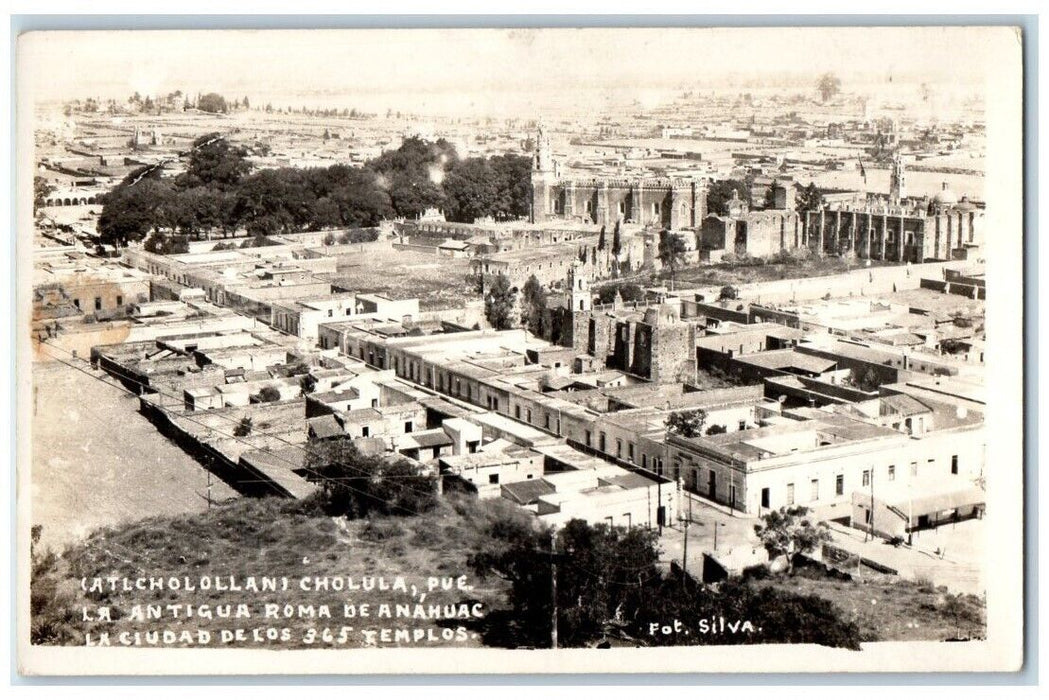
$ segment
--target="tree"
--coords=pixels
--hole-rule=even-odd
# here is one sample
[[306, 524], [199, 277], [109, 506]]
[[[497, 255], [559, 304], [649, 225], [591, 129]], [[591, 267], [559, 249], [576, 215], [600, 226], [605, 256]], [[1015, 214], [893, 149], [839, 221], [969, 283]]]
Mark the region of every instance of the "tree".
[[726, 300], [734, 300], [739, 298], [739, 292], [737, 288], [733, 286], [727, 285], [721, 288], [718, 298], [719, 301]]
[[235, 427], [232, 434], [236, 437], [245, 437], [251, 434], [253, 427], [253, 422], [251, 416], [243, 416]]
[[216, 93], [212, 92], [199, 97], [196, 103], [196, 108], [204, 112], [215, 113], [224, 113], [228, 112], [228, 106], [224, 97]]
[[772, 511], [762, 516], [760, 523], [754, 526], [756, 534], [772, 557], [786, 556], [789, 575], [793, 573], [796, 557], [815, 551], [822, 543], [830, 541], [830, 533], [825, 523], [813, 523], [807, 516], [810, 510], [803, 506], [788, 506]]
[[611, 303], [614, 299], [617, 291], [624, 302], [643, 301], [646, 295], [644, 289], [638, 284], [631, 282], [618, 283], [605, 285], [598, 290], [598, 299], [601, 304], [606, 304]]
[[[744, 580], [727, 580], [715, 586], [682, 586], [676, 577], [662, 577], [647, 588], [645, 602], [628, 628], [631, 634], [638, 639], [652, 639], [650, 625], [655, 624], [661, 627], [670, 619], [680, 622], [670, 634], [657, 636], [651, 643], [662, 646], [719, 644], [811, 644], [859, 650], [863, 637], [856, 622], [849, 621], [833, 603], [816, 595], [801, 595], [769, 586], [756, 586]], [[710, 633], [717, 628], [718, 620], [738, 626], [734, 634]]]
[[509, 582], [508, 601], [512, 608], [496, 629], [490, 629], [485, 641], [505, 646], [549, 647], [553, 614], [551, 581], [552, 565], [557, 565], [557, 629], [559, 644], [569, 647], [582, 647], [604, 636], [611, 627], [624, 625], [641, 609], [645, 599], [644, 583], [659, 579], [657, 537], [653, 530], [639, 527], [629, 529], [590, 524], [574, 518], [555, 534], [546, 526], [535, 526], [527, 520], [506, 518], [495, 522], [488, 528], [489, 544], [468, 559], [476, 574], [483, 577], [495, 575]]
[[232, 145], [217, 133], [212, 133], [195, 139], [191, 148], [187, 168], [184, 174], [178, 178], [178, 185], [185, 188], [205, 186], [221, 189], [229, 189], [235, 187], [252, 169], [251, 163], [246, 158], [248, 154], [246, 147]]
[[776, 209], [776, 200], [775, 193], [778, 186], [778, 181], [774, 178], [765, 192], [763, 206], [764, 209]]
[[862, 391], [867, 392], [877, 391], [881, 384], [878, 374], [872, 368], [868, 367], [863, 373], [854, 368], [850, 371], [849, 378], [849, 383]]
[[377, 158], [368, 162], [367, 168], [381, 175], [384, 187], [389, 194], [394, 209], [398, 216], [415, 217], [430, 207], [443, 208], [446, 202], [441, 184], [446, 176], [448, 167], [458, 159], [454, 146], [444, 138], [433, 143], [416, 137], [405, 138], [398, 149], [385, 152]]
[[491, 278], [488, 288], [488, 292], [485, 298], [485, 316], [491, 326], [498, 330], [504, 330], [512, 327], [512, 314], [516, 293], [512, 287], [509, 278], [501, 273]]
[[261, 388], [257, 395], [258, 402], [263, 403], [268, 403], [280, 401], [281, 395], [280, 390], [270, 384]]
[[689, 410], [672, 412], [667, 418], [665, 424], [668, 432], [673, 433], [688, 438], [697, 437], [702, 435], [703, 428], [707, 418], [707, 411], [698, 408]]
[[148, 252], [164, 255], [184, 254], [189, 252], [188, 240], [186, 236], [167, 234], [157, 231], [155, 231], [144, 241], [143, 248]]
[[720, 434], [725, 434], [727, 430], [726, 426], [718, 424], [712, 424], [706, 431], [706, 435], [710, 436]]
[[546, 308], [546, 292], [534, 273], [528, 279], [522, 289], [522, 322], [531, 334], [541, 336], [543, 315]]
[[800, 211], [817, 211], [823, 208], [823, 197], [821, 192], [811, 181], [808, 186], [798, 191], [796, 198], [796, 208]]
[[671, 286], [673, 286], [674, 275], [677, 268], [683, 264], [686, 251], [684, 241], [678, 236], [673, 234], [669, 231], [664, 229], [660, 234], [658, 248], [658, 256], [662, 263], [670, 272]]
[[816, 87], [820, 95], [822, 102], [826, 102], [840, 92], [841, 82], [839, 78], [832, 73], [825, 73], [818, 79]]
[[359, 518], [374, 515], [417, 515], [433, 509], [437, 503], [437, 477], [426, 474], [414, 464], [398, 456], [389, 458], [384, 455], [368, 455], [359, 451], [350, 436], [340, 436], [332, 439], [310, 441], [307, 446], [305, 468], [310, 478], [320, 482], [324, 496], [325, 509], [332, 515]]
[[129, 242], [142, 240], [149, 232], [162, 229], [171, 211], [174, 192], [169, 183], [159, 178], [159, 167], [149, 171], [141, 170], [133, 173], [115, 188], [102, 196], [102, 209], [97, 226], [100, 236], [100, 242], [107, 244], [125, 245]]
[[606, 243], [606, 229], [604, 225], [602, 225], [600, 230], [599, 235], [597, 250], [604, 250]]
[[733, 179], [713, 181], [708, 188], [707, 195], [707, 208], [710, 213], [724, 216], [729, 213], [729, 203], [734, 197], [747, 204], [751, 205], [751, 193], [745, 181]]
[[621, 222], [617, 220], [614, 227], [613, 234], [612, 248], [611, 250], [614, 257], [618, 258], [622, 250], [621, 231]]
[[46, 205], [47, 198], [54, 192], [55, 188], [47, 179], [41, 176], [34, 176], [33, 185], [34, 196], [33, 203], [34, 214], [37, 214], [39, 210]]
[[446, 215], [449, 220], [471, 224], [475, 220], [492, 214], [496, 205], [498, 192], [494, 174], [487, 160], [483, 158], [470, 158], [454, 164], [449, 170], [443, 181], [443, 189], [446, 200]]
[[312, 393], [316, 390], [317, 382], [316, 378], [311, 374], [302, 374], [299, 383], [302, 395], [305, 396]]

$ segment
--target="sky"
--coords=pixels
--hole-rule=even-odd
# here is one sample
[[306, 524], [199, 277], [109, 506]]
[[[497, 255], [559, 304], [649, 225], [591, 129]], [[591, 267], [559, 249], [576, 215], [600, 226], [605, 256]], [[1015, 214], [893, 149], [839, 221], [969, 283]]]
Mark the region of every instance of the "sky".
[[[842, 79], [844, 86], [899, 81], [981, 85], [992, 62], [994, 37], [979, 28], [808, 28], [602, 29], [442, 29], [39, 32], [22, 35], [18, 47], [19, 83], [40, 101], [92, 96], [121, 98], [132, 94], [157, 95], [180, 89], [189, 93], [210, 92], [291, 106], [331, 104], [373, 110], [388, 108], [449, 113], [506, 112], [535, 113], [565, 105], [587, 106], [599, 95], [615, 101], [653, 106], [670, 91], [725, 87], [761, 78], [810, 86], [821, 73], [832, 71]], [[999, 42], [1011, 30], [997, 29]]]

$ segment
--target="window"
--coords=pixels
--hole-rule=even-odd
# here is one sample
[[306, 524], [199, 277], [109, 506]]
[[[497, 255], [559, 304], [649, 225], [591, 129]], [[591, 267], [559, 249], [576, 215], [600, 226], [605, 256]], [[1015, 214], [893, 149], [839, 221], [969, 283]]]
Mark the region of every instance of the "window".
[[520, 420], [521, 416], [521, 410], [519, 405], [515, 405], [514, 410], [516, 420]]
[[817, 501], [819, 498], [819, 483], [818, 479], [812, 479], [810, 486], [810, 501]]
[[838, 496], [842, 496], [844, 493], [844, 475], [840, 474], [836, 476], [835, 483], [835, 494]]
[[468, 453], [473, 454], [477, 452], [479, 445], [479, 441], [473, 440], [466, 443]]
[[959, 473], [959, 455], [952, 455], [951, 460], [951, 474], [955, 475]]
[[870, 470], [864, 470], [862, 474], [862, 486], [866, 487], [870, 485], [870, 480], [871, 474]]
[[598, 448], [600, 452], [605, 452], [606, 444], [606, 436], [603, 432], [599, 434], [599, 444]]
[[365, 438], [369, 437], [370, 431], [370, 430], [369, 426], [362, 426], [361, 435]]
[[489, 484], [498, 484], [499, 482], [499, 473], [489, 474]]
[[544, 414], [544, 423], [545, 429], [549, 430], [551, 426], [550, 415], [548, 414]]
[[117, 295], [116, 298], [116, 305], [119, 306], [123, 306], [123, 299], [122, 295]]
[[413, 430], [413, 425], [412, 421], [406, 421], [404, 425], [404, 432], [407, 433], [411, 433]]
[[918, 474], [918, 462], [914, 461], [910, 463], [910, 473], [911, 477], [916, 477]]
[[80, 299], [78, 298], [74, 298], [76, 299], [73, 299], [74, 306], [78, 309], [82, 308], [81, 307]]
[[770, 489], [767, 487], [761, 489], [761, 508], [770, 508]]
[[526, 413], [527, 417], [527, 421], [530, 425], [532, 422], [532, 413], [531, 409], [527, 409]]
[[97, 312], [98, 311], [102, 309], [102, 301], [101, 297], [95, 297], [94, 300], [94, 308]]
[[622, 442], [620, 439], [616, 439], [616, 454], [617, 458], [622, 456]]
[[585, 431], [585, 442], [588, 447], [591, 446], [592, 436], [590, 431]]
[[746, 429], [746, 420], [740, 420], [739, 423], [739, 430], [742, 431]]
[[794, 483], [787, 483], [786, 501], [787, 505], [794, 505]]
[[643, 454], [642, 457], [642, 467], [646, 469], [648, 468], [648, 459], [647, 454]]
[[629, 461], [634, 462], [634, 443], [628, 443], [628, 457]]
[[890, 481], [894, 481], [895, 477], [895, 465], [889, 465], [888, 470], [888, 480]]
[[371, 407], [374, 408], [378, 408], [378, 403], [379, 403], [378, 399], [373, 398], [371, 401]]

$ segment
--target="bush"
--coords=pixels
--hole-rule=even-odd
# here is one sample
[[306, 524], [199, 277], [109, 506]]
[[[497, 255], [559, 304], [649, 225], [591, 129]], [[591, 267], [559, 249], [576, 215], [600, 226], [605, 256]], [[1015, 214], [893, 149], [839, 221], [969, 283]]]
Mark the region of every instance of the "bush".
[[233, 435], [236, 437], [244, 437], [250, 435], [253, 428], [251, 416], [246, 416], [241, 418], [238, 424], [233, 431]]
[[264, 386], [256, 396], [259, 403], [276, 402], [280, 400], [281, 396], [280, 390], [273, 386]]
[[726, 285], [721, 288], [719, 295], [718, 300], [734, 300], [739, 298], [739, 293], [737, 288], [730, 285]]
[[379, 542], [401, 537], [405, 534], [404, 530], [397, 522], [390, 520], [369, 520], [368, 522], [361, 530], [361, 538], [375, 542]]

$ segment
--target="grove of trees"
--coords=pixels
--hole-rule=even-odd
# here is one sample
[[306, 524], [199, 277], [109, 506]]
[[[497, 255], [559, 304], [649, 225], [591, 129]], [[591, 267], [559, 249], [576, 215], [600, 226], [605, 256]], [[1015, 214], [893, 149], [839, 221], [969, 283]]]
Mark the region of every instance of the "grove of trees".
[[[656, 646], [679, 645], [771, 643], [808, 643], [859, 649], [860, 632], [856, 624], [845, 619], [832, 603], [816, 596], [797, 595], [770, 587], [753, 587], [744, 581], [729, 581], [715, 586], [689, 585], [676, 573], [660, 570], [657, 533], [645, 528], [616, 528], [573, 519], [556, 532], [521, 518], [495, 520], [488, 528], [488, 544], [470, 556], [469, 563], [479, 577], [499, 577], [508, 583], [507, 609], [491, 611], [483, 624], [482, 635], [486, 646], [549, 648], [555, 619], [559, 647], [586, 647], [611, 637], [634, 639], [639, 644]], [[738, 634], [710, 634], [703, 626], [721, 617], [740, 626]], [[669, 620], [680, 620], [683, 626], [672, 633], [653, 636], [651, 624], [661, 627]], [[556, 568], [556, 587], [551, 583]], [[744, 629], [740, 621], [750, 621]]]
[[360, 518], [376, 515], [418, 515], [433, 509], [438, 502], [436, 477], [422, 472], [416, 464], [404, 458], [365, 454], [355, 446], [349, 435], [326, 440], [312, 440], [307, 444], [305, 468], [310, 477], [320, 483], [324, 508], [330, 515]]
[[202, 238], [205, 234], [227, 236], [242, 231], [258, 236], [292, 232], [377, 226], [383, 218], [417, 216], [430, 207], [445, 209], [448, 219], [468, 222], [484, 215], [503, 220], [525, 217], [529, 209], [530, 163], [527, 157], [513, 155], [459, 159], [453, 146], [443, 139], [433, 143], [410, 137], [396, 150], [386, 152], [361, 168], [338, 163], [326, 168], [280, 168], [253, 170], [246, 147], [231, 144], [217, 133], [198, 137], [188, 155], [186, 171], [176, 177], [163, 177], [163, 167], [151, 166], [135, 171], [102, 198], [103, 208], [98, 225], [103, 243], [122, 245], [143, 240], [152, 233], [159, 238], [176, 235]]

